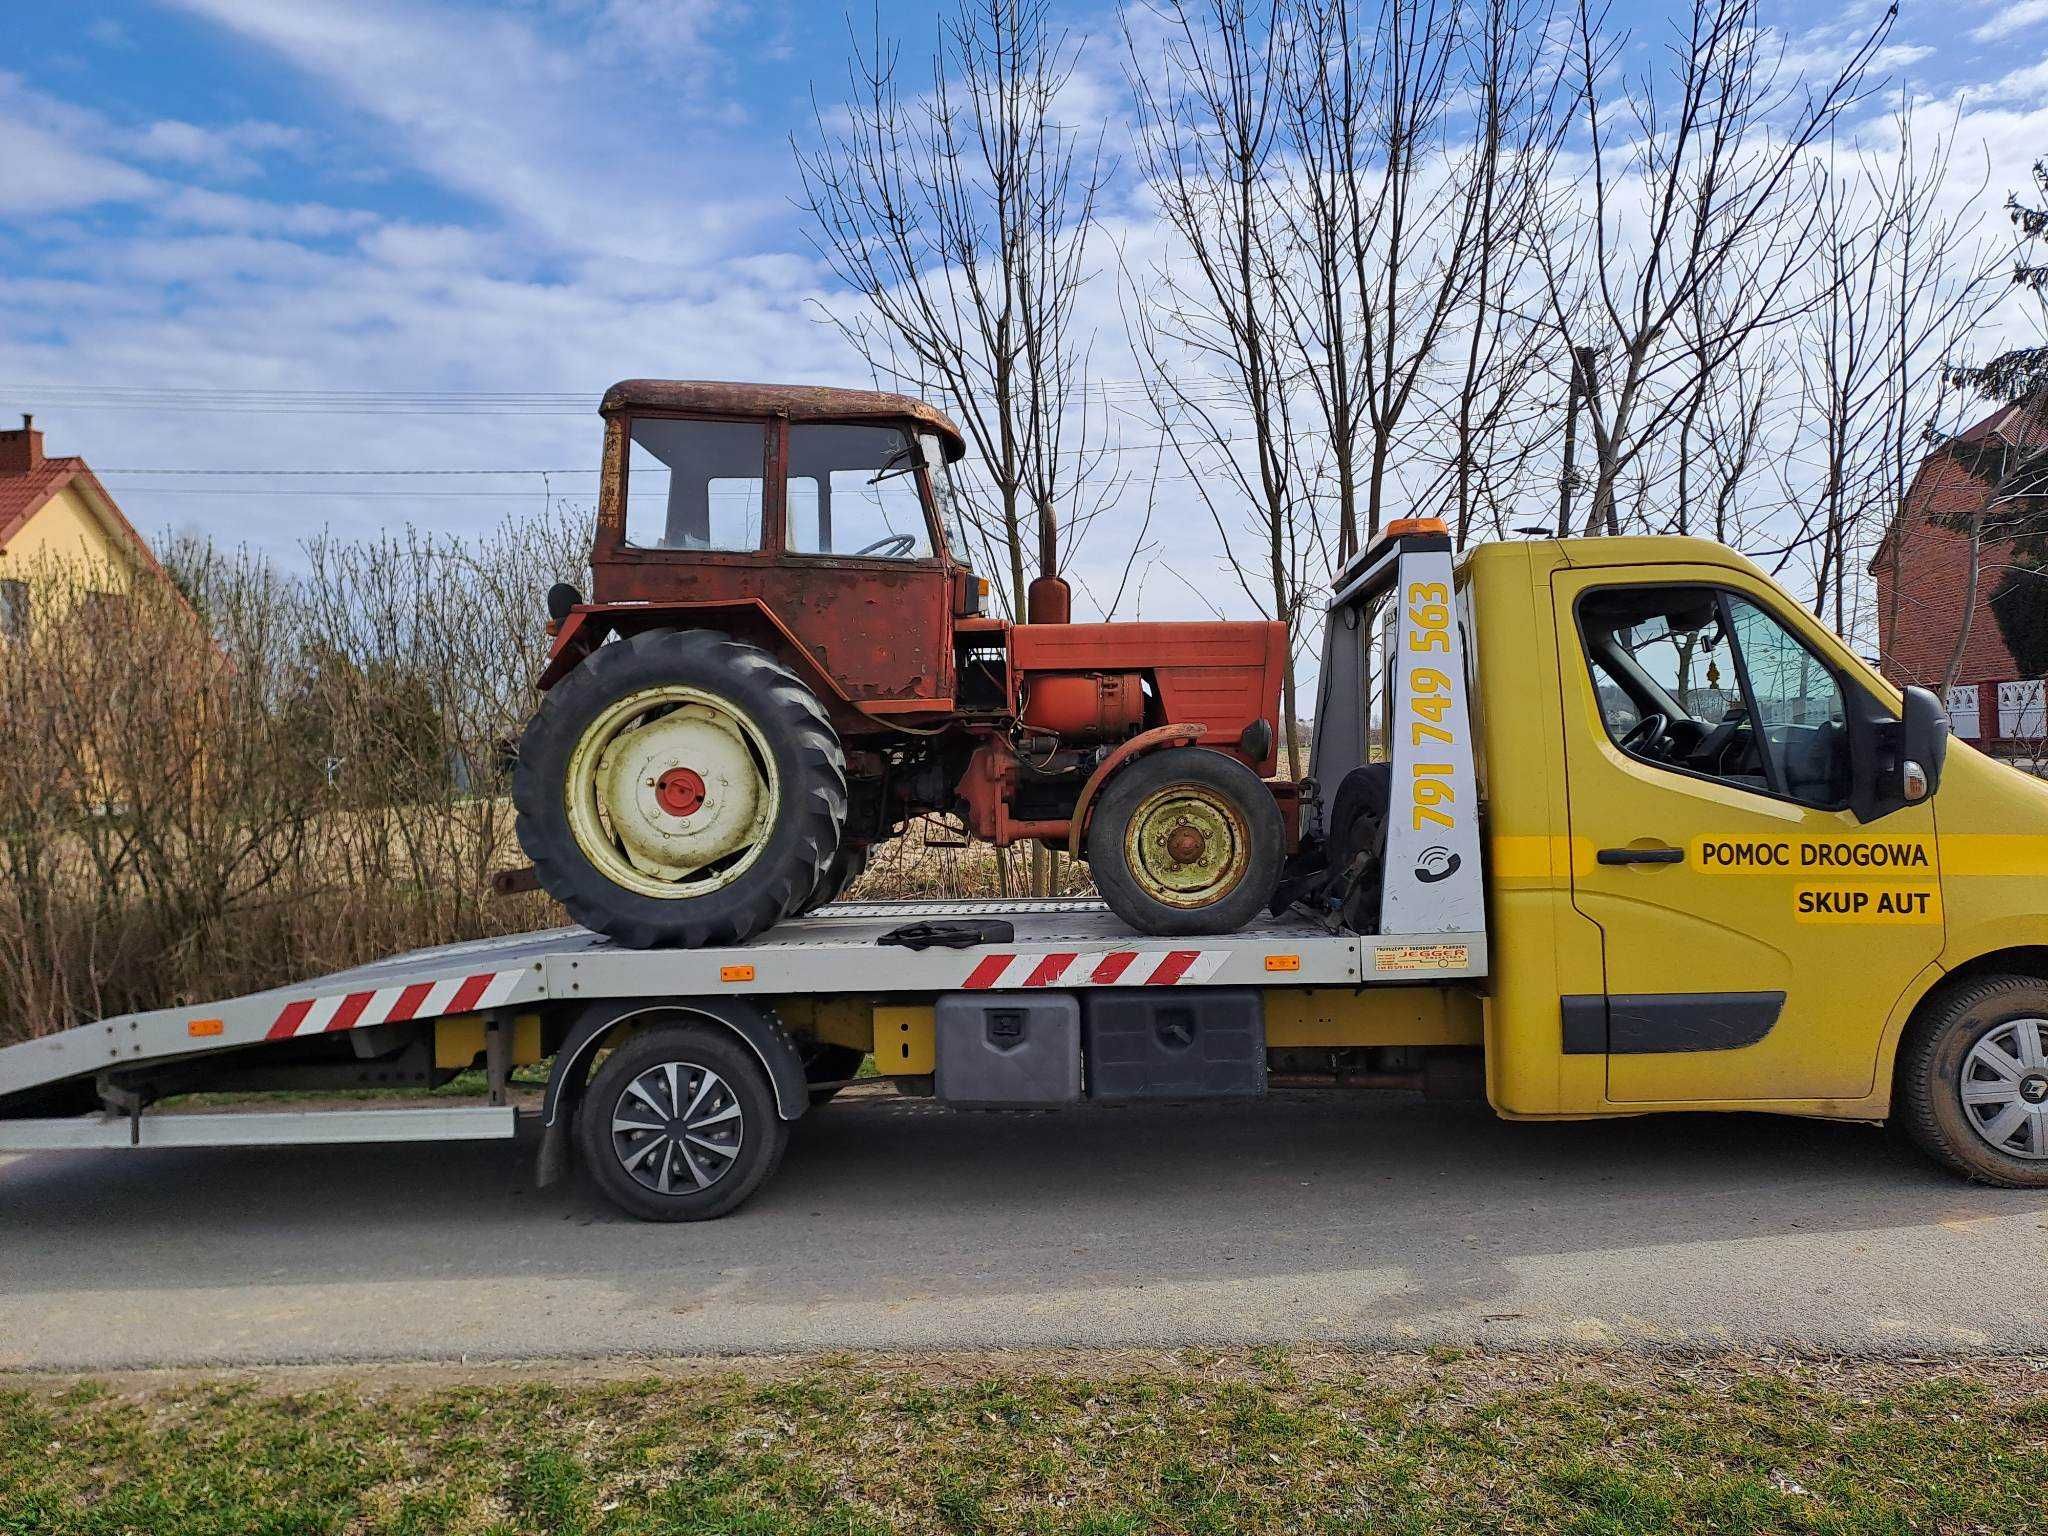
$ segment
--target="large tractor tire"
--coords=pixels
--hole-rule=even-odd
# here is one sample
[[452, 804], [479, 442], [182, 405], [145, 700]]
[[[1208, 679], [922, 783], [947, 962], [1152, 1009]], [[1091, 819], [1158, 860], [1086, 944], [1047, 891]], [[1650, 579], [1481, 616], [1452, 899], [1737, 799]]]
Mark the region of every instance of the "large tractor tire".
[[705, 630], [653, 630], [599, 646], [547, 694], [521, 740], [514, 788], [518, 836], [544, 887], [576, 921], [629, 947], [706, 947], [744, 942], [799, 909], [819, 887], [837, 856], [848, 801], [843, 751], [822, 705], [794, 674], [763, 650]]
[[866, 847], [843, 846], [810, 896], [793, 915], [803, 915], [840, 900], [860, 877], [867, 866], [869, 851]]
[[1197, 746], [1159, 749], [1128, 764], [1110, 780], [1090, 820], [1086, 842], [1089, 865], [1099, 892], [1115, 914], [1141, 932], [1168, 936], [1225, 933], [1237, 930], [1265, 907], [1273, 893], [1284, 857], [1285, 828], [1273, 793], [1253, 771], [1237, 759]]

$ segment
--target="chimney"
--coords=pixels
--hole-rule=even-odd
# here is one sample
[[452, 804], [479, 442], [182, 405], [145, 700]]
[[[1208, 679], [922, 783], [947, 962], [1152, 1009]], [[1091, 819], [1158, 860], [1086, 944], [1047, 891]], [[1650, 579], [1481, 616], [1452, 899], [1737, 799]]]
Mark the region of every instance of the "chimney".
[[40, 467], [43, 462], [43, 433], [33, 427], [32, 414], [23, 413], [21, 429], [0, 432], [0, 474], [26, 474]]

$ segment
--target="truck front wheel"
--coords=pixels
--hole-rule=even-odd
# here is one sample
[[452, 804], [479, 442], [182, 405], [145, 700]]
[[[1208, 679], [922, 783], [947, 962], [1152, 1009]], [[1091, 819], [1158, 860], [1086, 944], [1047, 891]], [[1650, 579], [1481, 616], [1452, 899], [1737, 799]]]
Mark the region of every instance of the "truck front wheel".
[[2009, 1188], [2048, 1188], [2048, 980], [2007, 973], [1978, 978], [1934, 997], [1911, 1027], [1901, 1050], [1895, 1102], [1911, 1140], [1933, 1159], [1977, 1181]]
[[746, 1045], [720, 1026], [700, 1024], [661, 1025], [638, 1035], [604, 1057], [581, 1100], [577, 1126], [581, 1161], [609, 1200], [636, 1218], [661, 1221], [697, 1221], [723, 1216], [745, 1201], [775, 1170], [787, 1145], [788, 1127], [778, 1114], [773, 1088], [762, 1065]]

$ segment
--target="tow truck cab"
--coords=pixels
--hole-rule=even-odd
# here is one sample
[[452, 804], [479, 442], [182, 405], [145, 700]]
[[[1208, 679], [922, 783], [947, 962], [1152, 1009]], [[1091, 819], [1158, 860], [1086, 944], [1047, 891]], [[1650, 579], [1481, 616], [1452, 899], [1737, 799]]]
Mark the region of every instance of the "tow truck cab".
[[[1496, 1110], [1515, 1118], [1677, 1109], [1750, 1109], [1881, 1120], [1890, 1114], [1902, 1036], [1935, 990], [1977, 976], [2048, 977], [2048, 786], [1947, 737], [1945, 715], [1928, 694], [1890, 684], [1752, 563], [1710, 541], [1660, 536], [1499, 544], [1476, 547], [1458, 566], [1459, 606], [1471, 638], [1479, 780], [1485, 811], [1490, 972], [1485, 1003], [1487, 1090]], [[2037, 1115], [2000, 1139], [2024, 1157], [2048, 1154]], [[2022, 1073], [2041, 1069], [2039, 1026], [2005, 1042]], [[2002, 1075], [1994, 1056], [1977, 1069], [1987, 1082]]]

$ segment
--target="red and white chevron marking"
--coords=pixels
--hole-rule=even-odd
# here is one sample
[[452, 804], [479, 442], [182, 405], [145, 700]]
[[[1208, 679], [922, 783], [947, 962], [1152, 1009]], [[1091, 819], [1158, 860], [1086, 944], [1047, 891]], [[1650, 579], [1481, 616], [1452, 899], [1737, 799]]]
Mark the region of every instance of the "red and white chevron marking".
[[273, 1040], [470, 1012], [499, 1005], [509, 996], [525, 970], [515, 969], [297, 1000], [285, 1006], [266, 1035]]
[[1228, 950], [1125, 950], [1084, 952], [1054, 952], [1038, 954], [996, 953], [980, 958], [961, 985], [967, 989], [1115, 986], [1159, 986], [1202, 983], [1212, 978], [1228, 959]]

